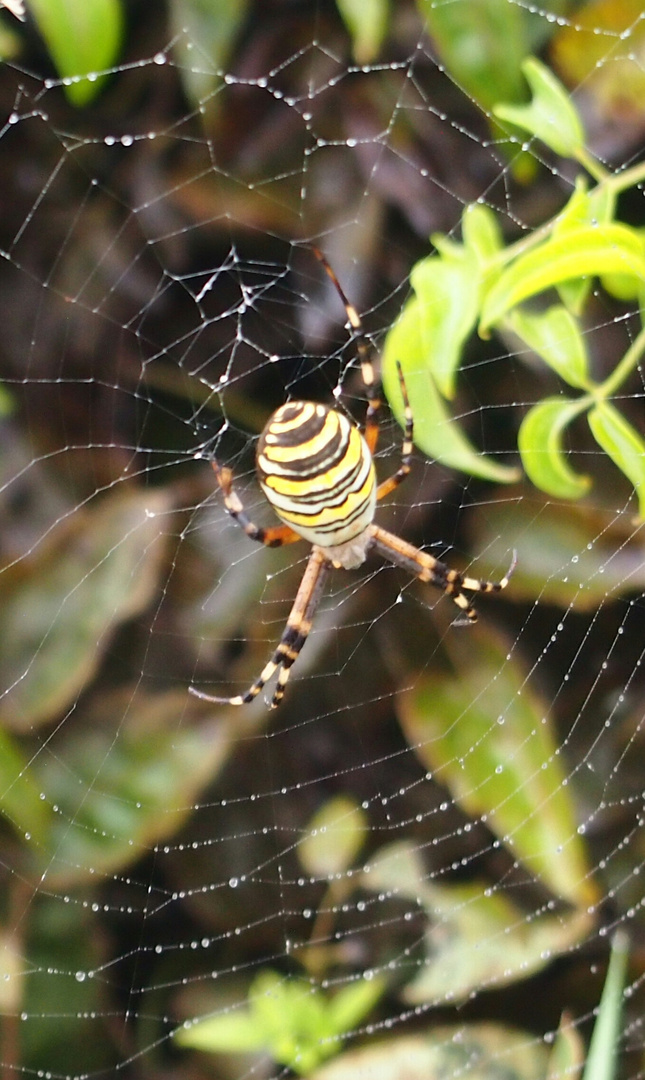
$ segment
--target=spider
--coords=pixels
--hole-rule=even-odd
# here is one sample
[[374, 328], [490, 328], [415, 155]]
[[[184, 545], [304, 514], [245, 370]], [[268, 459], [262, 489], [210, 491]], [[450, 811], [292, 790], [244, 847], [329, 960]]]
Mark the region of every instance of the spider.
[[450, 596], [468, 622], [474, 623], [478, 617], [465, 592], [496, 592], [506, 588], [515, 564], [515, 553], [509, 570], [498, 583], [467, 577], [373, 522], [376, 505], [408, 477], [413, 446], [413, 418], [401, 366], [396, 363], [404, 406], [405, 428], [399, 468], [388, 478], [377, 484], [373, 459], [378, 439], [381, 403], [372, 361], [372, 350], [355, 307], [348, 300], [324, 254], [314, 249], [344, 306], [360, 365], [367, 398], [367, 408], [363, 432], [340, 410], [313, 401], [291, 401], [279, 407], [269, 419], [260, 436], [255, 457], [260, 487], [283, 524], [266, 528], [256, 526], [249, 518], [233, 486], [232, 470], [211, 461], [227, 510], [250, 538], [272, 548], [304, 539], [313, 546], [279, 645], [257, 679], [244, 693], [228, 697], [212, 696], [190, 685], [189, 692], [205, 701], [235, 705], [251, 702], [277, 671], [277, 682], [270, 705], [273, 709], [281, 703], [291, 670], [305, 643], [330, 569], [360, 567], [372, 551]]

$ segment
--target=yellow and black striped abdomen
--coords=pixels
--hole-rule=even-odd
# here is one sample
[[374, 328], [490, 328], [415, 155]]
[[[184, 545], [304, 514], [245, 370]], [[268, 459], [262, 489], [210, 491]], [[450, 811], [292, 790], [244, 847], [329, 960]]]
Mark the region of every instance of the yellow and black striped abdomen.
[[371, 453], [358, 428], [343, 414], [319, 403], [295, 401], [280, 407], [270, 418], [260, 438], [257, 451], [257, 467], [259, 480], [265, 494], [278, 516], [309, 542], [324, 547], [342, 545], [361, 535], [372, 522], [376, 501], [376, 481]]

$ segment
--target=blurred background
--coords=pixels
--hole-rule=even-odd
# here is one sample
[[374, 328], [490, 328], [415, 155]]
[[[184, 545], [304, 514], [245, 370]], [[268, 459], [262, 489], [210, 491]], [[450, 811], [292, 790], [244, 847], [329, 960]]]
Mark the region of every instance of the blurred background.
[[[518, 465], [517, 427], [532, 404], [563, 389], [557, 375], [507, 335], [466, 341], [450, 412], [475, 448], [502, 467], [499, 482], [455, 470], [416, 449], [411, 477], [379, 510], [378, 522], [473, 576], [500, 579], [517, 550], [516, 573], [502, 597], [477, 597], [478, 626], [455, 626], [451, 601], [378, 560], [333, 575], [281, 708], [211, 706], [187, 695], [191, 683], [217, 694], [237, 694], [257, 676], [278, 642], [307, 560], [307, 544], [269, 550], [249, 541], [225, 513], [209, 458], [231, 466], [249, 514], [260, 524], [274, 523], [254, 478], [254, 441], [272, 410], [290, 397], [337, 402], [362, 421], [366, 399], [342, 304], [311, 248], [321, 246], [379, 353], [410, 294], [410, 272], [441, 233], [457, 244], [468, 204], [490, 207], [506, 244], [529, 236], [571, 199], [581, 167], [496, 119], [496, 102], [526, 103], [523, 58], [536, 53], [570, 91], [585, 127], [587, 147], [612, 173], [639, 166], [643, 154], [645, 29], [640, 2], [547, 3], [530, 9], [509, 1], [171, 0], [167, 2], [42, 0], [28, 4], [24, 23], [1, 11], [0, 244], [0, 690], [0, 1076], [191, 1078], [304, 1075], [396, 1077], [480, 1071], [535, 1076], [579, 1070], [603, 986], [613, 930], [625, 926], [631, 937], [629, 988], [618, 1046], [624, 1076], [642, 1070], [643, 650], [643, 530], [628, 484], [581, 425], [567, 433], [566, 458], [594, 478], [586, 499], [554, 499], [531, 484]], [[584, 335], [597, 381], [609, 375], [638, 333], [638, 298], [594, 287], [584, 312]], [[376, 469], [383, 478], [398, 466], [402, 431], [385, 407]], [[638, 363], [620, 389], [621, 411], [642, 434], [643, 370]], [[644, 226], [642, 185], [620, 197], [620, 218], [636, 231]]]

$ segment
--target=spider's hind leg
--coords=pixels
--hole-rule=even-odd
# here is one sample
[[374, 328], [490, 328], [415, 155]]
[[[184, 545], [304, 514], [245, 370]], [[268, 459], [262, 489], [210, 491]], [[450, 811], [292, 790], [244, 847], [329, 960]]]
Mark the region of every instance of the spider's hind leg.
[[424, 582], [429, 583], [446, 593], [461, 610], [465, 621], [472, 623], [477, 622], [477, 614], [470, 600], [464, 591], [487, 593], [501, 591], [507, 586], [516, 563], [516, 556], [514, 551], [511, 565], [505, 576], [498, 582], [491, 582], [464, 576], [458, 571], [450, 568], [444, 563], [379, 526], [371, 526], [375, 550], [387, 559]]

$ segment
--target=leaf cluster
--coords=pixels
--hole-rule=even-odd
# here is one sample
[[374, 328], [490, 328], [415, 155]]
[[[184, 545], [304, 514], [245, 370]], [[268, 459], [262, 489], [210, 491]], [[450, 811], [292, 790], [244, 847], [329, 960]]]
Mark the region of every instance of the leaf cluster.
[[514, 340], [519, 355], [535, 355], [579, 396], [564, 392], [535, 403], [524, 416], [517, 438], [523, 468], [536, 487], [556, 498], [580, 499], [591, 487], [591, 478], [571, 468], [563, 438], [575, 418], [586, 414], [591, 435], [631, 484], [638, 496], [640, 517], [645, 516], [645, 440], [611, 400], [637, 366], [645, 348], [645, 329], [641, 331], [604, 381], [594, 381], [583, 321], [595, 277], [611, 297], [642, 306], [645, 284], [645, 246], [640, 232], [616, 219], [617, 196], [643, 179], [642, 165], [611, 175], [586, 150], [582, 122], [566, 91], [551, 72], [533, 57], [522, 66], [533, 93], [528, 106], [498, 105], [495, 116], [545, 143], [552, 152], [575, 160], [585, 167], [566, 206], [550, 221], [515, 243], [505, 246], [495, 213], [481, 202], [467, 207], [462, 218], [462, 242], [438, 235], [432, 238], [438, 253], [416, 264], [411, 273], [412, 295], [385, 341], [383, 375], [386, 392], [400, 421], [403, 414], [396, 364], [401, 362], [415, 417], [415, 441], [425, 453], [449, 466], [479, 477], [507, 483], [517, 479], [517, 471], [484, 455], [472, 445], [450, 411], [465, 347], [475, 330], [484, 338], [494, 333]]

